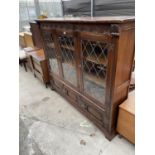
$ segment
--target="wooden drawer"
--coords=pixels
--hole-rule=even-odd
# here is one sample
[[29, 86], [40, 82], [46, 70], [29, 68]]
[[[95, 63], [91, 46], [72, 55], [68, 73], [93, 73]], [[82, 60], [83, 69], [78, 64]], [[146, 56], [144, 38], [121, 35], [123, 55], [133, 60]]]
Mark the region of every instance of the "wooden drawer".
[[34, 73], [37, 78], [42, 82], [44, 83], [44, 81], [43, 77], [38, 71], [34, 69]]
[[43, 75], [43, 71], [42, 70], [41, 65], [40, 65], [37, 63], [33, 61], [34, 69], [38, 71]]
[[90, 106], [88, 106], [88, 112], [92, 115], [97, 119], [100, 121], [102, 121], [102, 117], [101, 113], [97, 110]]
[[63, 91], [66, 96], [70, 99], [74, 101], [78, 100], [77, 99], [77, 94], [72, 90], [65, 86], [63, 86]]
[[91, 118], [92, 117], [98, 121], [98, 123], [100, 123], [101, 124], [103, 120], [103, 116], [102, 118], [104, 110], [102, 113], [101, 110], [98, 109], [91, 105], [93, 104], [89, 103], [90, 102], [85, 99], [81, 97], [78, 97], [78, 103], [79, 107], [86, 111], [90, 116], [91, 114]]

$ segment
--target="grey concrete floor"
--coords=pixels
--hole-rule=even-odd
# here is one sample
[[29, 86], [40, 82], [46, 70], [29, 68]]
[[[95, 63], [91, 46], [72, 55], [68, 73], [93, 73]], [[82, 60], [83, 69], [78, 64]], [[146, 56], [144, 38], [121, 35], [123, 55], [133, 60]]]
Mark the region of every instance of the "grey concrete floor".
[[54, 91], [51, 91], [49, 87], [48, 90], [39, 80], [35, 79], [30, 71], [26, 72], [21, 66], [19, 69], [19, 89], [20, 93], [19, 96], [20, 109], [19, 124], [20, 129], [19, 138], [20, 145], [19, 146], [19, 151], [20, 155], [134, 155], [135, 151], [134, 145], [129, 142], [123, 138], [119, 138], [119, 136], [117, 136], [110, 142], [105, 138], [103, 133], [92, 123], [84, 116], [68, 103], [67, 101]]

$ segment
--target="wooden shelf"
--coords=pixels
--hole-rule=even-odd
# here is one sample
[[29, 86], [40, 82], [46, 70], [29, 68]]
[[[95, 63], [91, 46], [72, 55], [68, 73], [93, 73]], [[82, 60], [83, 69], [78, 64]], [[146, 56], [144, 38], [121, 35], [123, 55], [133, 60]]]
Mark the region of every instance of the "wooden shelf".
[[87, 56], [85, 59], [88, 61], [98, 64], [107, 65], [107, 61], [103, 58], [99, 58], [97, 59], [93, 56]]
[[74, 47], [70, 46], [62, 45], [60, 45], [61, 47], [66, 49], [74, 51]]
[[106, 85], [106, 83], [105, 78], [100, 78], [92, 74], [88, 73], [85, 72], [84, 74], [86, 79], [93, 82], [98, 85], [105, 87]]

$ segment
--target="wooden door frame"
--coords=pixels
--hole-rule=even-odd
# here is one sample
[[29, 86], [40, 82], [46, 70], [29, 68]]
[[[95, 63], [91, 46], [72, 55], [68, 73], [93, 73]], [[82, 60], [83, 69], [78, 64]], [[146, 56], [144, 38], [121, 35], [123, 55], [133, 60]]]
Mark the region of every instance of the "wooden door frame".
[[[66, 84], [72, 87], [76, 90], [79, 91], [80, 89], [79, 78], [78, 65], [79, 67], [78, 60], [78, 56], [77, 52], [78, 54], [77, 47], [78, 47], [77, 44], [78, 40], [77, 42], [77, 33], [73, 30], [67, 30], [55, 29], [55, 41], [57, 50], [59, 54], [60, 69], [61, 71], [61, 79], [66, 82]], [[62, 63], [61, 50], [58, 40], [59, 35], [64, 35], [72, 37], [74, 41], [74, 48], [73, 53], [75, 64], [76, 78], [77, 82], [77, 86], [76, 86], [64, 79], [64, 76]]]
[[107, 96], [107, 87], [109, 87], [108, 90], [111, 90], [110, 86], [109, 88], [111, 82], [111, 78], [110, 80], [111, 74], [112, 74], [110, 70], [111, 66], [113, 66], [113, 62], [111, 61], [109, 61], [109, 60], [113, 59], [110, 57], [113, 57], [113, 54], [110, 53], [114, 53], [110, 50], [109, 49], [108, 56], [108, 60], [107, 69], [106, 80], [105, 95], [106, 93], [105, 98], [105, 99], [102, 104], [99, 100], [98, 100], [92, 97], [86, 93], [84, 91], [84, 82], [83, 77], [84, 79], [83, 72], [83, 55], [81, 43], [81, 40], [85, 40], [96, 41], [113, 43], [112, 36], [109, 34], [97, 34], [93, 32], [79, 32], [79, 36], [80, 48], [80, 58], [81, 62], [80, 60], [81, 66], [81, 81], [82, 79], [81, 85], [81, 89], [83, 90], [81, 90], [86, 97], [95, 102], [101, 107], [105, 107], [107, 101], [106, 94]]

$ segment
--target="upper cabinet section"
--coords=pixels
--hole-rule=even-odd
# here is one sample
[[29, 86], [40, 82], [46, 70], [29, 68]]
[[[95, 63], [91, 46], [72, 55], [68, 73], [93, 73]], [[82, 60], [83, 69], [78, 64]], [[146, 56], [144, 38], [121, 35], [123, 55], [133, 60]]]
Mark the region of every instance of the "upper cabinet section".
[[42, 34], [44, 45], [45, 50], [48, 58], [50, 71], [51, 72], [55, 74], [59, 75], [59, 70], [57, 56], [58, 56], [56, 50], [54, 42], [54, 36], [52, 32], [47, 31], [43, 30], [45, 31], [42, 31]]

